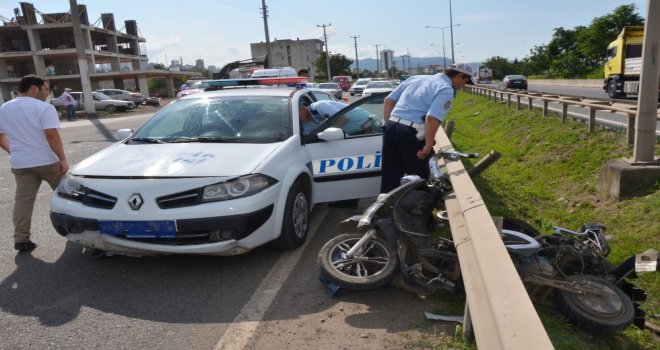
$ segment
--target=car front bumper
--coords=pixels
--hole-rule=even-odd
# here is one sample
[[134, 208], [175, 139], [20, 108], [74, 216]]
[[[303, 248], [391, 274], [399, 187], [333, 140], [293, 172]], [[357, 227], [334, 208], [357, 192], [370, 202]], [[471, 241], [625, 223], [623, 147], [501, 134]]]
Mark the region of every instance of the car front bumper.
[[[221, 255], [233, 255], [245, 253], [276, 238], [280, 232], [282, 223], [280, 204], [282, 200], [281, 186], [276, 185], [252, 196], [233, 200], [204, 203], [196, 205], [161, 209], [155, 203], [154, 197], [162, 196], [163, 192], [155, 194], [149, 186], [167, 188], [169, 184], [173, 186], [179, 181], [158, 181], [150, 185], [144, 182], [137, 183], [131, 188], [141, 188], [145, 202], [139, 210], [131, 210], [125, 200], [119, 201], [112, 207], [101, 207], [98, 202], [85, 204], [62, 197], [55, 191], [51, 201], [51, 222], [58, 233], [69, 240], [80, 244], [88, 248], [129, 255], [192, 254]], [[151, 237], [135, 233], [132, 229], [133, 225], [164, 223], [172, 224], [174, 231], [160, 238], [158, 234]], [[121, 193], [118, 189], [126, 186], [109, 186], [113, 183], [106, 183], [106, 189], [115, 188], [107, 192], [127, 199], [132, 189], [123, 189], [130, 192]], [[107, 223], [119, 225], [120, 229], [107, 233]], [[106, 227], [106, 231], [101, 232], [102, 224]], [[194, 181], [188, 178], [186, 182]]]
[[174, 220], [177, 230], [175, 238], [129, 238], [124, 234], [104, 234], [99, 231], [99, 223], [97, 219], [84, 218], [50, 212], [51, 221], [57, 232], [69, 240], [90, 248], [119, 253], [145, 255], [168, 254], [191, 254], [232, 255], [241, 254], [251, 250], [240, 246], [239, 241], [259, 231], [257, 230], [272, 217], [274, 207], [272, 204], [250, 213], [219, 217], [212, 217]]

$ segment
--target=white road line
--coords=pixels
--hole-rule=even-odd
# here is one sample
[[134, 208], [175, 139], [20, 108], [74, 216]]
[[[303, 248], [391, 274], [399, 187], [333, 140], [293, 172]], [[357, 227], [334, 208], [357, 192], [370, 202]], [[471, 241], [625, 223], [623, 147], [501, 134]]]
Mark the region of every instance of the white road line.
[[235, 318], [232, 323], [215, 345], [214, 350], [236, 350], [243, 349], [251, 339], [257, 327], [277, 295], [283, 284], [288, 278], [297, 262], [316, 232], [319, 226], [324, 220], [327, 214], [328, 210], [327, 206], [321, 205], [314, 209], [322, 211], [313, 224], [308, 230], [308, 236], [305, 243], [294, 251], [286, 252], [279, 258], [267, 276], [256, 289], [252, 297], [244, 306], [241, 311]]

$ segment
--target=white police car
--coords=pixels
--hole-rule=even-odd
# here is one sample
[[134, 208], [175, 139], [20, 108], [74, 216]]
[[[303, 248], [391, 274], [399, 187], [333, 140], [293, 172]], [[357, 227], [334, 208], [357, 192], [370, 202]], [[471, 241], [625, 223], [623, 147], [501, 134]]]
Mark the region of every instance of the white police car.
[[[363, 99], [331, 116], [307, 135], [303, 135], [299, 117], [299, 103], [304, 100], [334, 99], [325, 92], [287, 87], [248, 88], [241, 87], [201, 93], [182, 98], [161, 109], [134, 132], [123, 130], [127, 138], [85, 159], [70, 170], [52, 196], [51, 221], [59, 234], [90, 249], [128, 255], [188, 254], [228, 255], [241, 254], [268, 242], [283, 248], [293, 248], [302, 244], [307, 236], [310, 209], [317, 203], [376, 196], [380, 185], [383, 96]], [[253, 80], [223, 81], [218, 84], [251, 84]], [[296, 83], [301, 78], [289, 78]], [[279, 77], [280, 83], [289, 81]]]

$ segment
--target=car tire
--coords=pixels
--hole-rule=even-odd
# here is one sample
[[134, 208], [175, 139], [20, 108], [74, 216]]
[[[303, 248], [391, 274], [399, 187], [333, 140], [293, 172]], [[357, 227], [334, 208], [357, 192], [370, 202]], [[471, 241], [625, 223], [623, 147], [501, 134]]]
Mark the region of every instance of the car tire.
[[116, 106], [112, 105], [107, 105], [104, 109], [105, 111], [109, 113], [113, 113], [117, 110]]
[[306, 239], [309, 226], [310, 206], [310, 190], [305, 186], [301, 180], [297, 180], [292, 186], [287, 196], [282, 227], [280, 236], [271, 244], [275, 247], [282, 249], [293, 249], [303, 244]]
[[351, 96], [355, 96], [355, 93], [351, 92], [350, 95]]

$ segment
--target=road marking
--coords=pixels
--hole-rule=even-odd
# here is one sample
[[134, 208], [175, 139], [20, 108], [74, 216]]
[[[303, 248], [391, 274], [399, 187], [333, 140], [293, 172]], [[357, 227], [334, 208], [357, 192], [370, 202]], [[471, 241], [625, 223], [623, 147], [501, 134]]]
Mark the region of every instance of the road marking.
[[244, 306], [220, 339], [219, 339], [213, 350], [234, 350], [243, 349], [252, 338], [256, 329], [284, 283], [288, 278], [297, 262], [316, 232], [319, 226], [324, 220], [328, 212], [328, 207], [324, 205], [315, 207], [316, 210], [321, 210], [318, 220], [311, 224], [308, 230], [308, 236], [304, 244], [297, 249], [283, 254], [277, 261], [267, 276], [256, 289], [252, 297]]

